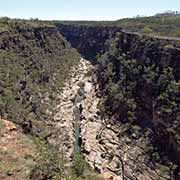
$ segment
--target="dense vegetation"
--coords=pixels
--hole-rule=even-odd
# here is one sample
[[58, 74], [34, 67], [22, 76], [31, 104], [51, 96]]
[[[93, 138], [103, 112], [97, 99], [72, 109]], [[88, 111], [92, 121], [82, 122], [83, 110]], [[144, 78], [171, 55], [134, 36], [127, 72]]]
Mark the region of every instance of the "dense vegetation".
[[[175, 70], [170, 66], [164, 66], [158, 61], [153, 61], [147, 57], [144, 62], [137, 59], [133, 59], [129, 52], [125, 53], [118, 47], [122, 39], [117, 34], [116, 38], [109, 41], [109, 50], [98, 58], [99, 67], [98, 70], [98, 77], [100, 85], [100, 89], [103, 97], [103, 101], [100, 105], [103, 115], [107, 116], [121, 123], [129, 124], [131, 129], [135, 125], [141, 126], [143, 128], [151, 128], [157, 136], [156, 142], [155, 146], [160, 146], [157, 148], [161, 148], [160, 152], [168, 152], [168, 154], [179, 166], [179, 161], [176, 155], [179, 146], [180, 116], [180, 81], [178, 77], [176, 77]], [[157, 154], [156, 160], [169, 166], [167, 159], [161, 158]], [[158, 140], [159, 137], [162, 140]], [[165, 138], [163, 142], [162, 138]]]
[[31, 132], [32, 131], [41, 132], [45, 123], [49, 119], [60, 91], [64, 80], [68, 73], [71, 66], [77, 63], [79, 59], [79, 55], [75, 50], [71, 48], [69, 44], [54, 27], [50, 24], [36, 20], [32, 21], [9, 20], [9, 19], [4, 18], [0, 20], [0, 24], [4, 26], [0, 30], [1, 31], [0, 46], [0, 116], [14, 121], [23, 126], [25, 131]]

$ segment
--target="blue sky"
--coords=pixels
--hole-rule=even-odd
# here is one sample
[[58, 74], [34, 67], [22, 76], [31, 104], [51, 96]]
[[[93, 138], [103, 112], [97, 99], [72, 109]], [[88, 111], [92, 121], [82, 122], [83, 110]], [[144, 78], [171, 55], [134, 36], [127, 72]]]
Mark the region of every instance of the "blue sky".
[[167, 10], [180, 10], [180, 0], [0, 0], [0, 16], [6, 16], [14, 18], [27, 18], [25, 19], [33, 18], [46, 19], [69, 20], [114, 20], [126, 17], [132, 17], [138, 15], [153, 15], [159, 12], [163, 12]]

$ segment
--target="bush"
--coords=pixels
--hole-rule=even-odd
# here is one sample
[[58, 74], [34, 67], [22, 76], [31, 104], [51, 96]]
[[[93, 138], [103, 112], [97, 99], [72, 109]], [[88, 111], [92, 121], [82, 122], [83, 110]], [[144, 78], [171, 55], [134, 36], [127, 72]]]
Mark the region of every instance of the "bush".
[[78, 177], [85, 175], [84, 174], [85, 169], [87, 168], [87, 164], [81, 155], [77, 155], [74, 157], [73, 164], [73, 173]]
[[62, 154], [54, 147], [50, 145], [44, 143], [41, 139], [37, 138], [34, 138], [34, 142], [35, 142], [37, 146], [39, 151], [39, 155], [38, 157], [36, 166], [32, 169], [31, 175], [30, 179], [39, 179], [43, 178], [47, 179], [60, 180], [65, 174], [65, 167], [64, 165], [66, 161], [65, 160], [63, 157], [63, 154]]
[[154, 33], [153, 32], [153, 31], [150, 27], [146, 26], [143, 28], [143, 33], [148, 34]]
[[173, 36], [178, 37], [180, 37], [180, 29], [177, 29], [173, 34]]

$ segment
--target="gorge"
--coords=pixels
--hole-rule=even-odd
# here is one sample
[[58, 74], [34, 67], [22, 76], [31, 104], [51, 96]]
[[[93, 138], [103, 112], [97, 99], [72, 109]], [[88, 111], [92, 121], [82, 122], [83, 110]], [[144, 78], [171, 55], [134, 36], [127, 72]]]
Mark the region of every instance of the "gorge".
[[[146, 66], [153, 69], [158, 68], [157, 76], [155, 77], [154, 81], [159, 81], [158, 78], [162, 79], [164, 69], [171, 68], [174, 82], [179, 82], [180, 52], [180, 44], [178, 39], [174, 39], [159, 37], [148, 36], [135, 33], [125, 32], [120, 27], [106, 26], [103, 27], [97, 26], [69, 25], [62, 24], [57, 27], [63, 35], [71, 42], [72, 46], [79, 50], [79, 51], [85, 58], [94, 59], [93, 63], [98, 64], [95, 59], [108, 51], [108, 42], [110, 47], [114, 45], [117, 51], [119, 51], [123, 54], [127, 54], [128, 58], [136, 59], [137, 66]], [[137, 117], [137, 122], [133, 123], [135, 125], [140, 125], [142, 129], [150, 128], [153, 132], [151, 141], [159, 142], [161, 147], [155, 147], [162, 151], [166, 152], [172, 161], [179, 164], [178, 153], [179, 155], [178, 130], [177, 126], [172, 124], [176, 122], [179, 116], [178, 114], [179, 100], [176, 101], [177, 106], [172, 107], [177, 110], [173, 112], [174, 115], [168, 123], [167, 118], [160, 114], [162, 113], [167, 113], [155, 108], [155, 103], [153, 99], [157, 97], [157, 91], [164, 91], [162, 90], [158, 90], [154, 88], [155, 85], [147, 79], [143, 80], [143, 77], [139, 77], [142, 81], [136, 79], [134, 82], [139, 83], [136, 94], [137, 104], [139, 106], [144, 106], [135, 112]], [[107, 86], [103, 84], [102, 71], [107, 67], [108, 63], [106, 60], [106, 65], [102, 64], [99, 75], [99, 80], [101, 95], [103, 96], [102, 90]], [[112, 62], [115, 69], [120, 65], [115, 58], [117, 57], [110, 54], [109, 58], [112, 58], [111, 62]], [[113, 119], [114, 114], [117, 114], [117, 108], [113, 115], [111, 112], [111, 117], [107, 117]], [[115, 116], [116, 123], [121, 116]], [[108, 83], [108, 79], [104, 79], [104, 83]], [[179, 89], [175, 95], [175, 96], [179, 96]], [[105, 95], [109, 91], [104, 91]], [[144, 119], [144, 122], [138, 122]], [[114, 70], [116, 74], [118, 70]], [[140, 73], [139, 76], [144, 75]], [[113, 104], [109, 105], [113, 107]], [[165, 102], [167, 106], [167, 102]], [[171, 109], [170, 104], [169, 107]]]
[[[98, 25], [64, 24], [56, 21], [54, 25], [45, 23], [32, 25], [27, 21], [23, 28], [20, 22], [8, 22], [9, 29], [0, 33], [1, 74], [0, 85], [0, 117], [14, 122], [24, 134], [39, 137], [44, 142], [53, 146], [64, 159], [62, 174], [75, 180], [75, 177], [68, 175], [68, 170], [72, 166], [76, 156], [83, 158], [88, 165], [88, 169], [82, 177], [89, 180], [99, 178], [119, 180], [178, 180], [180, 167], [180, 136], [179, 132], [180, 128], [180, 40], [174, 38], [158, 37], [124, 31], [120, 26], [104, 25]], [[42, 172], [36, 172], [40, 167], [34, 169], [30, 179], [67, 179], [57, 175], [61, 168], [57, 168], [53, 174], [54, 169], [50, 166]], [[85, 176], [92, 170], [97, 171], [94, 176]], [[2, 178], [6, 176], [2, 172]], [[42, 161], [43, 167], [46, 162]]]

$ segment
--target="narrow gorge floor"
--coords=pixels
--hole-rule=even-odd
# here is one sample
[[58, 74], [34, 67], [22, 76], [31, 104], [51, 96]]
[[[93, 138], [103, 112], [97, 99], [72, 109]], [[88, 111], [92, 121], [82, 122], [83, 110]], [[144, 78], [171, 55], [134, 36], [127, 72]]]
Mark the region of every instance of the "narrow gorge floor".
[[147, 142], [144, 135], [138, 136], [135, 132], [132, 137], [127, 135], [126, 126], [119, 123], [112, 123], [112, 121], [106, 119], [102, 119], [99, 112], [98, 105], [101, 100], [101, 98], [97, 96], [98, 89], [98, 85], [96, 81], [95, 68], [90, 62], [82, 58], [80, 61], [79, 65], [73, 68], [70, 75], [67, 79], [60, 95], [60, 101], [56, 109], [56, 113], [53, 119], [56, 134], [55, 132], [49, 139], [49, 143], [56, 145], [63, 154], [68, 160], [67, 166], [71, 165], [74, 153], [75, 150], [80, 152], [92, 168], [98, 171], [101, 176], [105, 179], [124, 180], [122, 179], [133, 180], [153, 180], [168, 179], [165, 175], [160, 173], [158, 169], [153, 165], [144, 150]]

